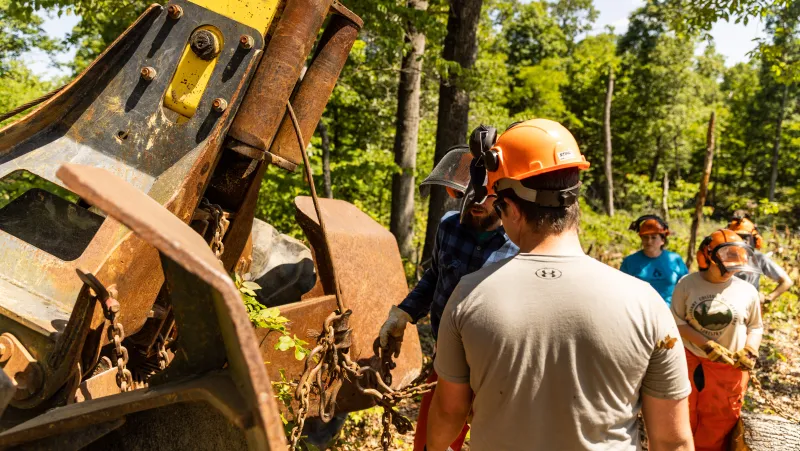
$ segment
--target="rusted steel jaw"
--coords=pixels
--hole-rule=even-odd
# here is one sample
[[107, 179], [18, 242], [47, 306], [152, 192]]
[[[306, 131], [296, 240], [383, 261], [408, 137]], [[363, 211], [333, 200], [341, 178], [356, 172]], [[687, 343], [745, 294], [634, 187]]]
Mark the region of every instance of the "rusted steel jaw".
[[[136, 412], [192, 399], [206, 399], [244, 430], [249, 446], [256, 449], [279, 449], [286, 446], [278, 410], [252, 327], [239, 294], [227, 273], [202, 238], [179, 219], [148, 196], [122, 180], [100, 168], [68, 164], [61, 167], [57, 174], [69, 188], [95, 206], [131, 229], [141, 238], [159, 251], [174, 309], [179, 336], [175, 358], [169, 367], [153, 380], [150, 388], [107, 397], [55, 409], [0, 435], [0, 447], [42, 439], [55, 434], [66, 434]], [[210, 377], [227, 381], [213, 386], [201, 382]], [[221, 398], [216, 391], [225, 384], [229, 394]], [[204, 395], [191, 395], [187, 390], [194, 393], [200, 390]]]

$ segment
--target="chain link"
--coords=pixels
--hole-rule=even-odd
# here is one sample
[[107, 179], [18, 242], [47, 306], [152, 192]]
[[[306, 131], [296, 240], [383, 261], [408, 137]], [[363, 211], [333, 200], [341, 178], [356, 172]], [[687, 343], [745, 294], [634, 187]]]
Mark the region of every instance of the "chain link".
[[354, 383], [360, 393], [373, 397], [378, 405], [383, 408], [381, 442], [383, 450], [388, 450], [391, 443], [391, 424], [403, 435], [413, 429], [413, 424], [396, 410], [395, 406], [404, 399], [424, 394], [434, 389], [436, 383], [422, 383], [418, 380], [401, 390], [393, 390], [387, 380], [386, 373], [395, 366], [388, 365], [385, 356], [391, 356], [396, 345], [393, 341], [388, 350], [375, 350], [380, 357], [380, 369], [377, 370], [371, 366], [360, 366], [351, 360], [349, 353], [351, 331], [348, 325], [348, 319], [352, 312], [348, 310], [343, 315], [333, 311], [324, 322], [322, 334], [318, 337], [317, 344], [305, 359], [305, 370], [295, 390], [295, 398], [300, 404], [291, 435], [291, 450], [297, 449], [305, 421], [309, 411], [309, 398], [312, 393], [319, 393], [319, 416], [326, 423], [334, 414], [336, 397], [345, 378]]
[[113, 354], [116, 361], [117, 373], [116, 378], [117, 384], [122, 392], [131, 391], [134, 387], [132, 373], [127, 369], [127, 365], [129, 357], [127, 348], [122, 343], [125, 337], [124, 329], [121, 323], [117, 321], [118, 317], [118, 312], [111, 312], [109, 320], [111, 324], [109, 328], [109, 334], [114, 344]]
[[164, 370], [169, 363], [169, 356], [166, 350], [166, 344], [163, 335], [159, 334], [156, 340], [158, 364], [160, 370]]
[[230, 224], [228, 217], [229, 213], [225, 212], [220, 205], [211, 203], [207, 198], [202, 198], [200, 204], [200, 208], [209, 214], [213, 220], [214, 231], [214, 235], [211, 241], [210, 246], [216, 257], [219, 259], [224, 252], [224, 246], [223, 239]]

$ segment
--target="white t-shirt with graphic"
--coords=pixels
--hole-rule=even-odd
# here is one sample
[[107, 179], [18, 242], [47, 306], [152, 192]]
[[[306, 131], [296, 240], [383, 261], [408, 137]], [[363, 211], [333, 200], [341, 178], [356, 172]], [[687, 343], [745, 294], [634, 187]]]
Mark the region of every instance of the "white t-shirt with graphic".
[[[750, 284], [736, 277], [724, 283], [712, 283], [705, 280], [699, 272], [685, 276], [679, 281], [674, 290], [671, 307], [672, 312], [677, 325], [689, 325], [709, 339], [713, 340], [735, 353], [744, 348], [748, 333], [763, 331], [758, 291]], [[684, 344], [686, 348], [696, 355], [702, 357], [707, 357], [703, 350], [687, 340]]]

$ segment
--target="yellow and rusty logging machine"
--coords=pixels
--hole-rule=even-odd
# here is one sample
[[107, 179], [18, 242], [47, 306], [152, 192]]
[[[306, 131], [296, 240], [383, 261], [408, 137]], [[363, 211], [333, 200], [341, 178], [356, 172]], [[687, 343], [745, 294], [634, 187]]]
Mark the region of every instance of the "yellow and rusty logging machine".
[[0, 448], [79, 449], [84, 447], [196, 449], [221, 448], [286, 449], [286, 439], [270, 382], [284, 369], [288, 378], [299, 380], [296, 404], [300, 426], [306, 415], [327, 421], [336, 412], [356, 411], [379, 403], [388, 408], [383, 422], [403, 426], [390, 407], [398, 397], [424, 389], [408, 386], [418, 376], [421, 359], [419, 340], [412, 327], [405, 336], [402, 356], [394, 362], [373, 345], [383, 314], [408, 292], [398, 250], [392, 235], [351, 204], [315, 197], [296, 198], [297, 219], [312, 247], [318, 279], [313, 289], [280, 309], [298, 336], [316, 344], [305, 364], [274, 349], [278, 334], [252, 327], [230, 272], [246, 272], [251, 260], [254, 213], [261, 182], [271, 164], [291, 172], [307, 157], [304, 149], [317, 124], [363, 22], [336, 0], [175, 0], [164, 6], [152, 6], [74, 81], [21, 120], [0, 130], [0, 180], [24, 176], [37, 182], [0, 209], [0, 408], [4, 408]]

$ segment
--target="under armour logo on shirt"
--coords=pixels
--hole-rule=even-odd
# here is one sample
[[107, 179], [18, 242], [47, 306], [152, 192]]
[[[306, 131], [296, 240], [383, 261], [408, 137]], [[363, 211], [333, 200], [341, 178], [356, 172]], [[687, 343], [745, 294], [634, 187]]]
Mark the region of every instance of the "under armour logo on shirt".
[[536, 276], [542, 279], [553, 279], [560, 278], [562, 274], [560, 270], [555, 269], [551, 268], [542, 268], [535, 272]]

